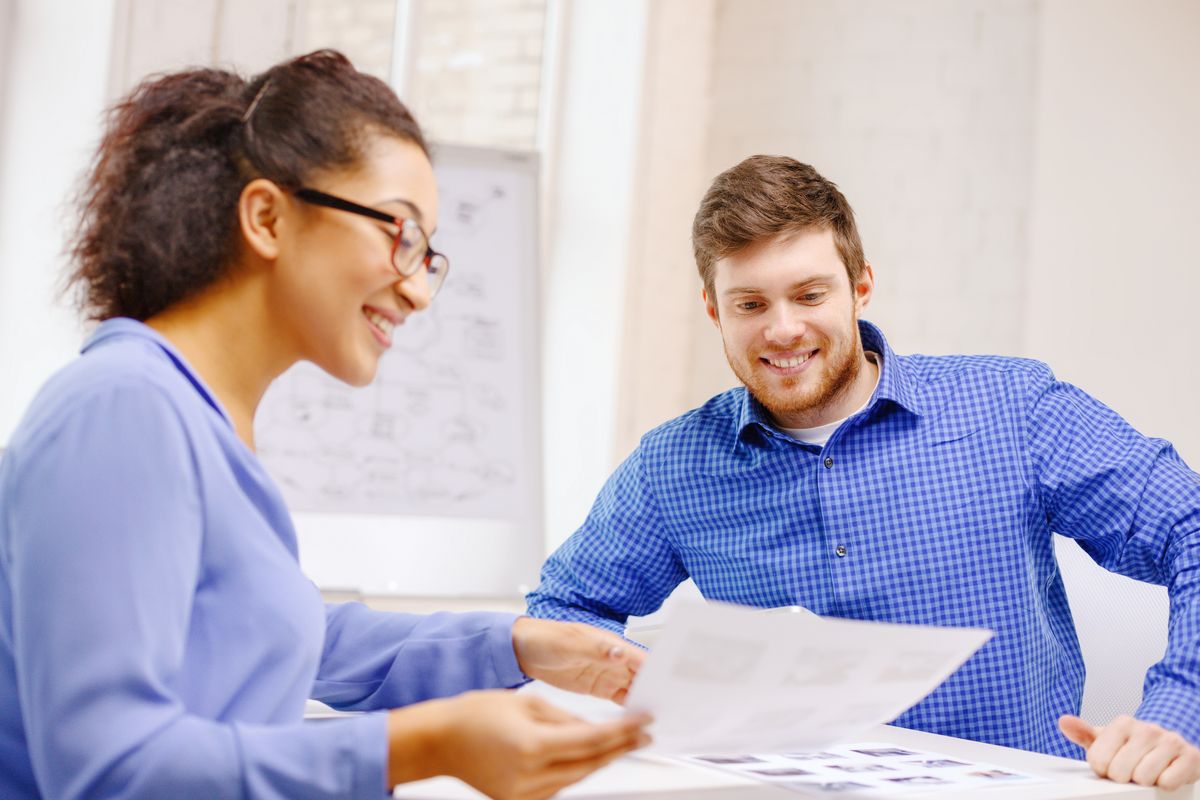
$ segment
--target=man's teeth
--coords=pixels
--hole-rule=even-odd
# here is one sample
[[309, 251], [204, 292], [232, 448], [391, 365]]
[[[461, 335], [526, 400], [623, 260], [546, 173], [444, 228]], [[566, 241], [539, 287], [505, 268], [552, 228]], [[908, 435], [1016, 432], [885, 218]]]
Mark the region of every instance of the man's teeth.
[[795, 367], [805, 363], [811, 357], [812, 353], [807, 354], [786, 359], [767, 359], [770, 364], [777, 368], [785, 369]]
[[394, 327], [393, 323], [385, 317], [375, 311], [368, 309], [364, 309], [365, 315], [371, 323], [375, 325], [385, 333], [390, 335]]

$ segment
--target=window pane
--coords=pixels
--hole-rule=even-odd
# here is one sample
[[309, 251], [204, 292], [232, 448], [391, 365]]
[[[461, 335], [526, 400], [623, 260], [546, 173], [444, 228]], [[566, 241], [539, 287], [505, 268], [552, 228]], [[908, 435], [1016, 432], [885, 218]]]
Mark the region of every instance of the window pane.
[[546, 18], [546, 0], [412, 0], [406, 97], [431, 140], [529, 150], [536, 148], [542, 61]]
[[305, 52], [320, 48], [330, 48], [339, 50], [349, 57], [358, 69], [387, 81], [390, 77], [390, 70], [394, 40], [395, 18], [397, 7], [396, 0], [307, 0], [298, 6], [303, 16], [298, 25], [303, 45], [299, 51]]

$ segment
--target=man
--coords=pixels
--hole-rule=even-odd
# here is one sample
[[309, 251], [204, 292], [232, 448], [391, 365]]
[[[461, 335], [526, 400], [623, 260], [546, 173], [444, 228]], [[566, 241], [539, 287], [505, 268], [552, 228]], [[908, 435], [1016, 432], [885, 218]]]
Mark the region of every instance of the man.
[[[1111, 410], [1073, 386], [1058, 381], [1043, 363], [1014, 358], [897, 356], [877, 327], [859, 319], [873, 292], [873, 270], [865, 260], [851, 208], [837, 188], [810, 167], [787, 158], [754, 156], [717, 177], [701, 203], [692, 231], [707, 313], [720, 331], [729, 363], [743, 385], [650, 432], [607, 482], [583, 526], [545, 563], [540, 586], [527, 597], [532, 616], [584, 621], [620, 632], [627, 616], [649, 614], [689, 575], [707, 598], [763, 607], [801, 605], [823, 615], [894, 622], [990, 628], [994, 638], [940, 688], [895, 722], [907, 727], [1076, 758], [1081, 745], [1100, 776], [1173, 788], [1200, 776], [1200, 719], [1200, 480], [1164, 441], [1145, 438]], [[1077, 718], [1085, 668], [1053, 550], [1052, 531], [1075, 538], [1103, 567], [1171, 588], [1170, 643], [1164, 660], [1150, 669], [1137, 719], [1123, 718], [1097, 729]]]

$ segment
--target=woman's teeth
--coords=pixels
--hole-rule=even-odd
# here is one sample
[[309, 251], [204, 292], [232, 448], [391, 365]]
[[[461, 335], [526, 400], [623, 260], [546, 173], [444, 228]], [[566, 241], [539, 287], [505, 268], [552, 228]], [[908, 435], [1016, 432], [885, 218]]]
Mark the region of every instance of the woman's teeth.
[[368, 320], [386, 334], [390, 335], [394, 327], [394, 323], [380, 314], [370, 309], [364, 309], [364, 313]]

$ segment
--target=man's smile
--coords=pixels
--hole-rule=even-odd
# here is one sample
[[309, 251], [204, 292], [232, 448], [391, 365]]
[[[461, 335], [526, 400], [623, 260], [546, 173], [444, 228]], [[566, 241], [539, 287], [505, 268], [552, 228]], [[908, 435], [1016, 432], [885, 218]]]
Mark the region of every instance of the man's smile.
[[804, 351], [792, 351], [784, 353], [760, 357], [759, 361], [766, 365], [769, 371], [782, 376], [793, 375], [801, 372], [811, 359], [820, 350], [815, 349]]

